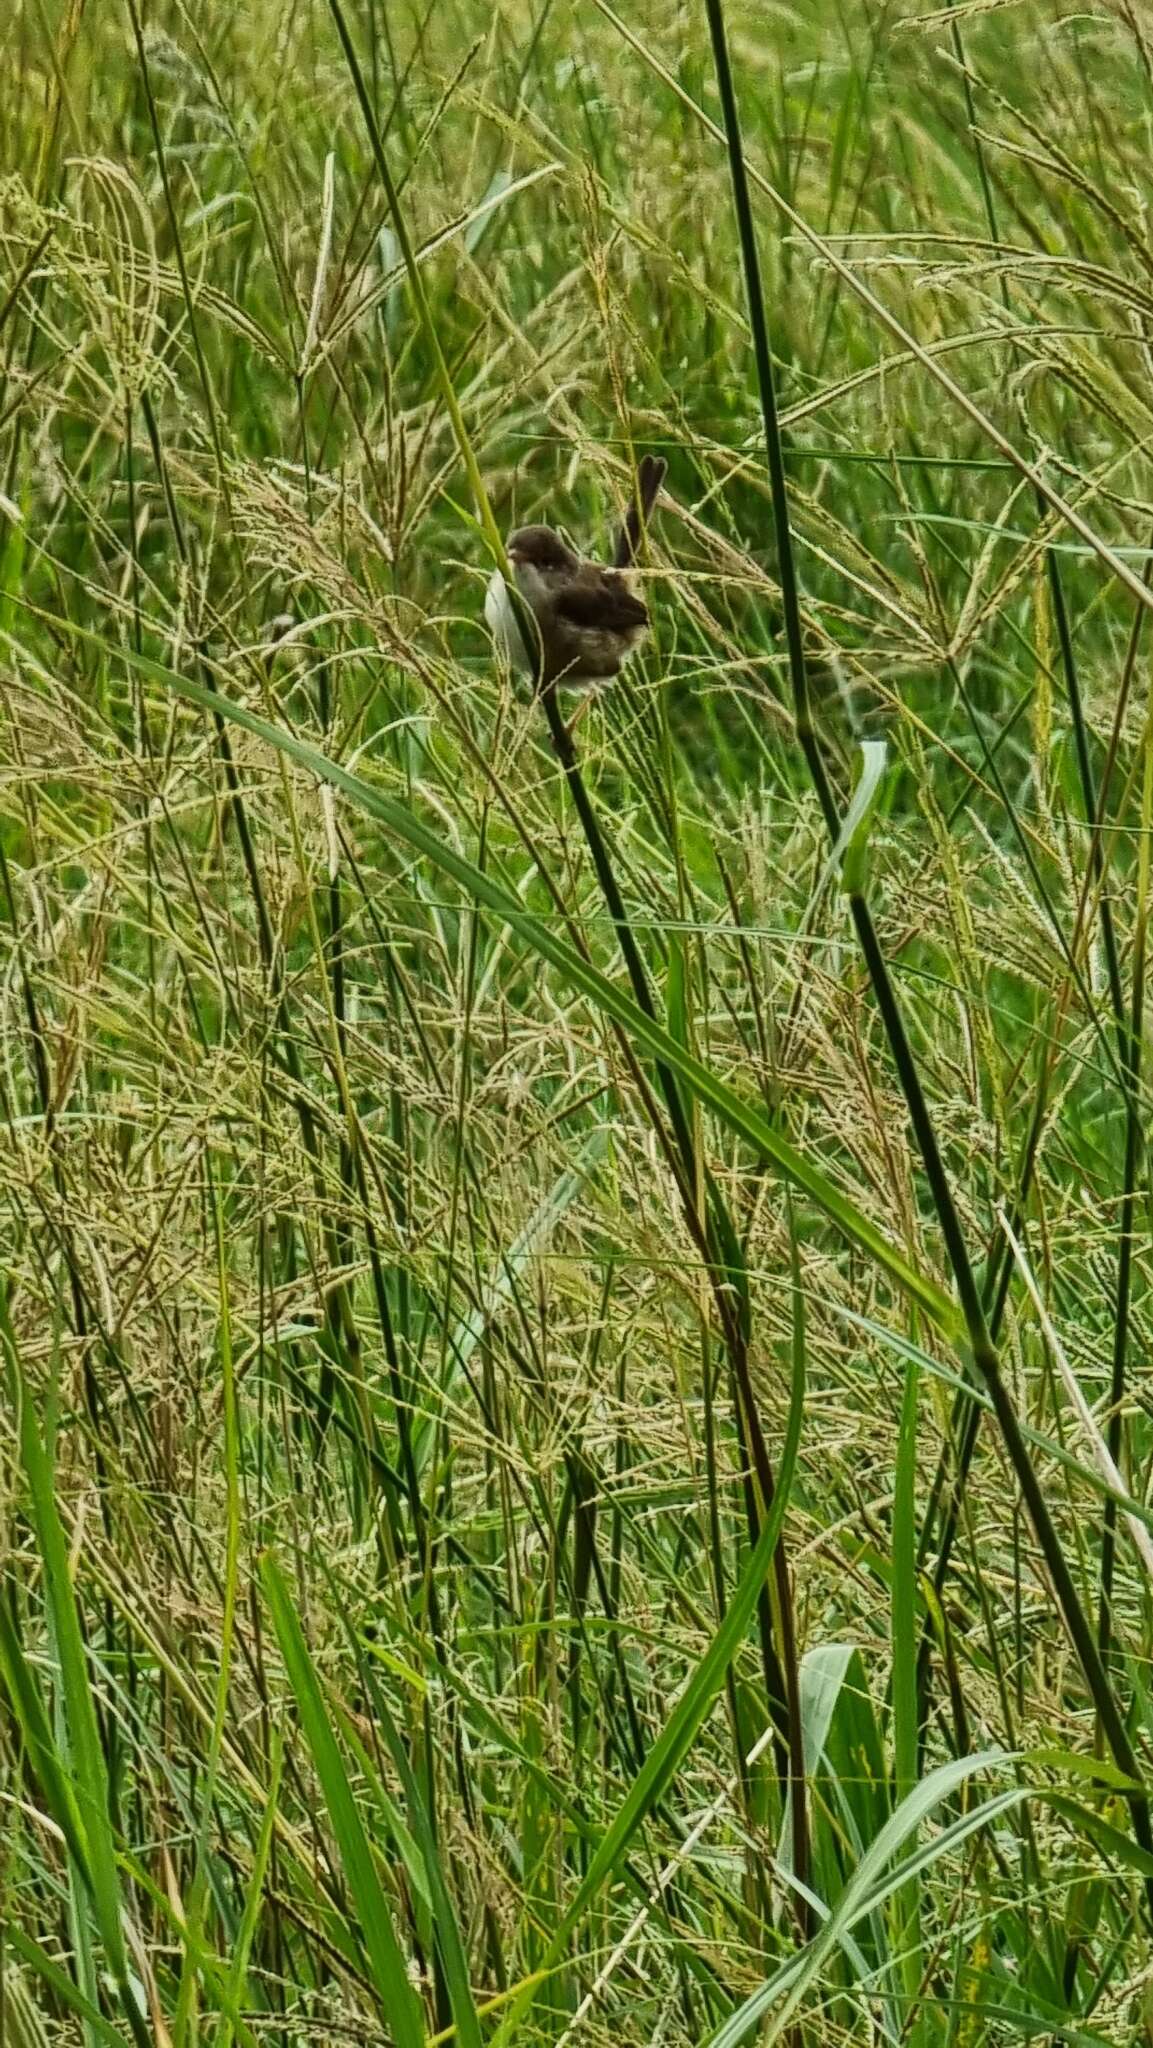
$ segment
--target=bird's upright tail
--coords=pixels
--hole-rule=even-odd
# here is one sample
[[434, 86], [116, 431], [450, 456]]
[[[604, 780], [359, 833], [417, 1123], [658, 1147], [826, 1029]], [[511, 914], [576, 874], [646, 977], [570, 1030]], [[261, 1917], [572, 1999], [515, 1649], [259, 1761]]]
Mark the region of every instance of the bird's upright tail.
[[640, 460], [636, 474], [633, 500], [618, 533], [613, 556], [613, 566], [617, 569], [626, 569], [632, 566], [640, 547], [642, 537], [668, 466], [664, 458], [646, 454]]

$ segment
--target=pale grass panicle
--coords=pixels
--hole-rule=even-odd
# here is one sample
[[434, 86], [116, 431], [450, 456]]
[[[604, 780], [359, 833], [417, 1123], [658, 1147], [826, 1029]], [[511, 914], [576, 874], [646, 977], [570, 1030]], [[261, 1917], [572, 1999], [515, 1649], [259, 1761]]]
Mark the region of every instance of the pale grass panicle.
[[[1146, 636], [1153, 495], [1146, 442], [1145, 26], [1126, 4], [1092, 18], [1042, 1], [895, 17], [876, 9], [547, 7], [127, 4], [123, 20], [15, 0], [0, 75], [0, 1017], [4, 1578], [0, 1625], [5, 2016], [16, 2042], [589, 2044], [1107, 2042], [1148, 2039], [1147, 1638], [1147, 935], [1153, 784]], [[645, 455], [671, 465], [638, 583], [653, 630], [577, 729], [509, 684], [482, 615], [502, 535], [547, 521], [603, 561]], [[716, 65], [728, 48], [749, 176], [747, 215]]]

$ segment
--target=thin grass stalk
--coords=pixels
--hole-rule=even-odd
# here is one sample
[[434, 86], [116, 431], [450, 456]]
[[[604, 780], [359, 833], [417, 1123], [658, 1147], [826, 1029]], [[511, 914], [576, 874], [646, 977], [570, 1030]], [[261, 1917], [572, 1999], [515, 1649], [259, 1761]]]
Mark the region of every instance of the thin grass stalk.
[[[339, 0], [329, 2], [361, 110], [420, 321], [433, 361], [436, 381], [446, 407], [476, 505], [479, 522], [499, 570], [508, 571], [504, 549], [424, 287], [373, 108]], [[573, 738], [561, 715], [554, 690], [539, 689], [551, 738], [578, 815], [639, 1007], [655, 1021], [656, 1015], [647, 979], [608, 852], [580, 772]], [[664, 1149], [678, 1179], [690, 1224], [697, 1210], [695, 1148], [680, 1092], [670, 1071], [659, 1063], [658, 1073], [676, 1137], [675, 1151], [664, 1140]], [[742, 1388], [758, 1479], [766, 1511], [772, 1500], [771, 1469], [746, 1368], [737, 1362], [738, 1383], [747, 1382]], [[787, 1716], [789, 1694], [799, 1706], [799, 1678], [795, 1669], [779, 1678], [771, 1669], [766, 1676]], [[539, 640], [511, 579], [505, 576], [526, 647], [532, 648]], [[803, 1792], [798, 1788], [794, 1809], [801, 1870], [807, 1870], [807, 1840]], [[723, 1315], [726, 1276], [723, 1269], [713, 1283]], [[706, 1228], [698, 1221], [696, 1233], [706, 1239], [703, 1247], [713, 1266]], [[792, 1722], [799, 1742], [799, 1719], [794, 1711]], [[791, 1600], [784, 1607], [791, 1614]]]
[[[224, 721], [216, 711], [214, 721], [241, 853], [253, 900], [262, 960], [275, 1004], [284, 1058], [293, 1083], [301, 1132], [316, 1177], [320, 1171], [320, 1147], [312, 1111], [304, 1091], [299, 1059], [288, 1023], [282, 964], [278, 957], [238, 773]], [[216, 406], [185, 259], [182, 238], [136, 0], [128, 0], [133, 35], [193, 350], [204, 399], [220, 488], [227, 512], [231, 515], [229, 488]], [[145, 386], [141, 393], [142, 408], [181, 559], [187, 563], [188, 555], [149, 392]], [[346, 1288], [340, 1287], [326, 1303], [325, 1316], [335, 1347], [347, 1351], [354, 1328]], [[205, 682], [215, 690], [215, 682], [207, 665], [201, 662]], [[328, 1252], [335, 1268], [338, 1263], [338, 1249], [330, 1240]]]
[[82, 1875], [87, 1904], [74, 1921], [78, 1947], [86, 1951], [88, 1907], [103, 1948], [104, 1961], [136, 2048], [149, 2048], [150, 2034], [132, 1973], [127, 1936], [132, 1903], [130, 1887], [122, 1885], [111, 1807], [107, 1737], [102, 1735], [90, 1669], [91, 1657], [73, 1584], [64, 1525], [57, 1503], [54, 1428], [41, 1429], [19, 1354], [5, 1283], [0, 1289], [0, 1356], [13, 1416], [43, 1579], [43, 1591], [66, 1739], [58, 1742], [6, 1603], [0, 1657], [11, 1706], [22, 1731], [47, 1802]]
[[[107, 1543], [113, 1545], [113, 1509], [103, 1425], [107, 1419], [107, 1406], [95, 1368], [93, 1350], [98, 1335], [105, 1356], [121, 1379], [125, 1379], [124, 1364], [100, 1316], [92, 1316], [70, 1217], [71, 1205], [58, 1120], [56, 1116], [47, 1040], [27, 962], [7, 856], [0, 836], [0, 878], [17, 957], [23, 1002], [29, 1034], [32, 1066], [58, 1212], [46, 1220], [59, 1245], [68, 1280], [72, 1326], [81, 1350], [81, 1369], [85, 1406], [93, 1449], [101, 1523]], [[115, 1723], [103, 1707], [98, 1707], [102, 1736], [110, 1765], [116, 1757]], [[115, 1644], [116, 1632], [111, 1604], [105, 1601], [104, 1620], [109, 1645]], [[110, 1771], [110, 1784], [115, 1784], [115, 1773]]]
[[[1115, 1465], [1121, 1454], [1132, 1282], [1132, 1242], [1141, 1135], [1140, 1092], [1142, 995], [1135, 958], [1131, 1009], [1127, 1016], [1103, 838], [1104, 819], [1113, 764], [1145, 615], [1140, 607], [1134, 617], [1100, 794], [1095, 787], [1079, 680], [1058, 558], [1052, 547], [1045, 550], [1046, 571], [1072, 724], [1082, 799], [1090, 834], [1088, 869], [1082, 903], [1091, 880], [1097, 894], [1099, 922], [1116, 1037], [1126, 1124], [1122, 1193], [1118, 1214], [1118, 1251], [1114, 1298], [1108, 1446]], [[963, 93], [990, 237], [995, 246], [1001, 246], [997, 210], [976, 115], [973, 85], [959, 22], [950, 24], [953, 47], [961, 72]], [[1116, 1504], [1109, 1499], [1104, 1504], [1099, 1575], [1098, 1641], [1102, 1657], [1108, 1658], [1111, 1635], [1111, 1606], [1116, 1534]], [[1003, 275], [1000, 280], [1001, 299], [1008, 308], [1008, 285]], [[1044, 516], [1044, 500], [1036, 493], [1038, 516]], [[1143, 581], [1150, 583], [1150, 564], [1146, 562]]]
[[[899, 1805], [916, 1784], [919, 1769], [917, 1663], [916, 1477], [920, 1363], [913, 1357], [906, 1362], [895, 1471], [892, 1528], [893, 1570], [890, 1625], [894, 1803]], [[900, 1978], [910, 2016], [916, 2007], [922, 1972], [922, 1943], [920, 1893], [914, 1884], [900, 1902]]]
[[229, 490], [216, 405], [201, 338], [198, 318], [185, 258], [179, 218], [169, 175], [168, 161], [154, 97], [137, 0], [128, 0], [128, 7], [165, 206], [172, 237], [183, 302], [188, 323], [199, 382], [203, 393], [220, 489], [230, 516]]
[[[23, 366], [26, 391], [32, 388], [36, 350], [42, 335], [40, 313], [49, 288], [49, 266], [38, 267], [59, 222], [53, 221], [27, 259], [0, 307], [0, 333], [15, 308], [25, 284], [30, 284], [35, 315], [28, 317]], [[27, 406], [18, 402], [4, 409], [4, 424], [12, 419], [12, 432], [5, 476], [5, 497], [14, 504], [18, 497], [17, 481], [22, 451], [31, 422]], [[6, 541], [18, 528], [5, 511], [0, 514], [0, 534]], [[6, 362], [0, 391], [5, 393], [12, 376], [10, 362]]]
[[[1136, 1789], [1127, 1793], [1135, 1838], [1143, 1849], [1153, 1854], [1153, 1829], [1140, 1766], [1043, 1494], [1009, 1394], [1002, 1377], [998, 1350], [990, 1337], [944, 1165], [886, 965], [864, 896], [855, 892], [849, 898], [850, 910], [914, 1129], [965, 1320], [973, 1362], [989, 1396], [1011, 1465], [1018, 1479], [1057, 1599], [1113, 1758]], [[1153, 1921], [1153, 1877], [1146, 1878], [1147, 1907]]]
[[[756, 1475], [756, 1489], [745, 1486], [751, 1543], [756, 1543], [761, 1516], [772, 1506], [774, 1483], [753, 1386], [749, 1360], [748, 1295], [743, 1256], [728, 1210], [712, 1177], [707, 1173], [706, 1261], [733, 1374], [736, 1416], [746, 1469]], [[761, 1642], [770, 1700], [777, 1699], [775, 1750], [779, 1776], [788, 1790], [792, 1820], [794, 1867], [804, 1883], [809, 1867], [809, 1829], [801, 1723], [799, 1664], [794, 1609], [786, 1546], [782, 1537], [773, 1558], [776, 1615], [767, 1597], [759, 1605]], [[646, 975], [577, 762], [571, 731], [561, 718], [554, 691], [541, 691], [553, 743], [577, 804], [640, 1007], [655, 1017]], [[646, 456], [633, 481], [633, 498], [613, 545], [612, 560], [618, 568], [632, 565], [641, 544], [648, 515], [668, 464]], [[699, 1207], [696, 1147], [673, 1075], [660, 1068], [661, 1085], [673, 1120], [695, 1207]], [[797, 1909], [803, 1932], [807, 1930], [807, 1904], [798, 1893]], [[675, 842], [675, 812], [670, 810], [663, 827]], [[674, 847], [679, 875], [683, 878], [680, 850]], [[604, 861], [596, 861], [598, 844]]]
[[[738, 1427], [748, 1469], [755, 1478], [759, 1500], [749, 1492], [750, 1541], [755, 1547], [761, 1522], [774, 1503], [775, 1483], [750, 1369], [744, 1261], [734, 1227], [715, 1181], [705, 1168], [707, 1203], [702, 1215], [698, 1192], [701, 1169], [681, 1090], [672, 1071], [659, 1062], [658, 1075], [676, 1140], [678, 1175], [687, 1221], [703, 1252], [733, 1374]], [[788, 1557], [782, 1533], [772, 1560], [777, 1613], [775, 1617], [766, 1591], [757, 1605], [768, 1699], [784, 1752], [784, 1780], [789, 1794], [794, 1868], [802, 1886], [807, 1885], [810, 1853], [800, 1697], [799, 1659]], [[580, 771], [572, 732], [562, 717], [555, 690], [538, 688], [553, 744], [580, 819], [639, 1008], [655, 1022], [657, 1015], [648, 980], [608, 851]], [[795, 1908], [803, 1937], [809, 1930], [809, 1909], [802, 1890], [795, 1893]]]
[[[1134, 1836], [1141, 1848], [1153, 1856], [1153, 1823], [1140, 1765], [1031, 1460], [988, 1327], [953, 1196], [918, 1071], [864, 892], [863, 864], [854, 863], [855, 877], [845, 877], [850, 912], [914, 1131], [965, 1324], [972, 1363], [991, 1401], [1009, 1460], [1017, 1477], [1057, 1600], [1113, 1758], [1130, 1783], [1127, 1795]], [[797, 731], [833, 845], [837, 845], [841, 822], [812, 725], [775, 389], [757, 246], [721, 0], [705, 0], [722, 108], [734, 206], [739, 231], [774, 510], [777, 550]], [[1146, 1909], [1153, 1922], [1153, 1875], [1146, 1878]]]
[[[540, 642], [508, 571], [507, 558], [437, 330], [364, 78], [339, 0], [330, 0], [330, 7], [361, 110], [439, 388], [470, 485], [480, 526], [496, 565], [505, 576], [527, 649]], [[746, 1343], [733, 1343], [734, 1324], [727, 1295], [733, 1278], [730, 1262], [717, 1253], [738, 1242], [718, 1191], [710, 1182], [708, 1209], [722, 1241], [698, 1211], [696, 1150], [680, 1090], [671, 1070], [658, 1062], [658, 1073], [676, 1140], [675, 1153], [665, 1144], [680, 1186], [690, 1227], [701, 1241], [731, 1355], [761, 1499], [761, 1515], [769, 1513], [774, 1497], [772, 1472], [748, 1367]], [[644, 968], [607, 848], [581, 775], [572, 734], [564, 722], [554, 690], [538, 687], [552, 742], [586, 838], [639, 1008], [655, 1022], [656, 1013]], [[804, 1881], [808, 1868], [808, 1836], [799, 1715], [799, 1685], [791, 1595], [784, 1550], [778, 1543], [773, 1561], [781, 1618], [783, 1671], [765, 1674], [789, 1725], [795, 1868]]]
[[212, 1718], [195, 1840], [192, 1882], [183, 1907], [187, 1936], [182, 1952], [173, 2026], [175, 2043], [196, 2038], [195, 2003], [197, 1992], [196, 1949], [204, 1940], [211, 1893], [210, 1872], [212, 1819], [218, 1796], [221, 1759], [227, 1720], [238, 1603], [242, 1509], [240, 1433], [222, 1192], [213, 1171], [210, 1152], [204, 1151], [204, 1164], [207, 1194], [212, 1213], [219, 1302], [217, 1349], [222, 1374], [226, 1549], [219, 1647]]
[[[1031, 482], [1049, 508], [1073, 530], [1115, 579], [1147, 609], [1153, 610], [1153, 591], [1019, 450], [941, 364], [931, 349], [920, 343], [876, 295], [862, 277], [757, 168], [745, 172], [800, 237], [815, 250], [829, 270], [847, 286], [856, 300], [866, 307], [878, 324], [923, 368], [958, 408], [1017, 472]], [[687, 92], [675, 74], [611, 7], [608, 0], [591, 2], [682, 105], [689, 110], [704, 130], [724, 145], [726, 133]]]
[[[922, 1562], [927, 1552], [933, 1526], [940, 1519], [933, 1587], [940, 1595], [947, 1575], [964, 1492], [980, 1432], [981, 1409], [961, 1392], [953, 1404], [949, 1439], [942, 1447], [926, 1506], [918, 1552]], [[1022, 1229], [1049, 1102], [1057, 1049], [1055, 1037], [1044, 1056], [1008, 1223], [1015, 1234]], [[1140, 1134], [1140, 1040], [1134, 1045], [1131, 1022], [1121, 1049], [1119, 1074], [1126, 1099], [1126, 1160], [1122, 1196], [1122, 1212], [1135, 1197], [1136, 1158], [1130, 1158], [1134, 1132]], [[998, 1340], [1013, 1272], [1013, 1258], [1003, 1222], [999, 1219], [989, 1244], [983, 1301], [994, 1341]], [[1145, 616], [1142, 610], [1134, 616], [1093, 827], [1094, 834], [1102, 830], [1111, 779]], [[1119, 1258], [1113, 1352], [1113, 1386], [1122, 1385], [1109, 1414], [1109, 1446], [1116, 1463], [1120, 1449], [1120, 1401], [1122, 1397], [1131, 1281]], [[919, 1658], [919, 1690], [924, 1703], [933, 1638], [932, 1619], [925, 1619]], [[1111, 1542], [1117, 1514], [1113, 1503], [1106, 1501], [1103, 1522], [1103, 1581], [1106, 1542]], [[1061, 944], [1079, 989], [1082, 981], [1075, 962], [1078, 940], [1075, 932], [1071, 945]], [[1082, 925], [1092, 874], [1089, 868], [1083, 885], [1076, 930]], [[1097, 1619], [1102, 1655], [1107, 1654], [1108, 1630], [1102, 1608]], [[1127, 1225], [1122, 1215], [1121, 1243], [1129, 1237], [1128, 1259], [1131, 1265], [1132, 1208]], [[1133, 991], [1135, 1003], [1140, 993], [1135, 979]]]
[[[982, 1409], [964, 1389], [956, 1393], [925, 1507], [918, 1544], [918, 1565], [924, 1565], [936, 1521], [940, 1522], [932, 1587], [939, 1603], [949, 1571], [953, 1547], [960, 1524], [966, 1487], [980, 1432]], [[1011, 1227], [1016, 1232], [1022, 1225], [1046, 1119], [1055, 1051], [1051, 1048], [1044, 1058], [1010, 1214]], [[1000, 1220], [990, 1244], [982, 1299], [992, 1339], [997, 1343], [1009, 1295], [1013, 1266], [1007, 1238]], [[934, 1618], [930, 1610], [922, 1626], [917, 1663], [917, 1689], [922, 1740], [927, 1722], [930, 1667], [935, 1638]]]
[[502, 538], [494, 518], [484, 482], [442, 346], [395, 183], [388, 165], [384, 142], [340, 0], [328, 1], [362, 114], [372, 154], [410, 286], [420, 325], [432, 358], [435, 377], [471, 489], [480, 527], [497, 567], [507, 568]]

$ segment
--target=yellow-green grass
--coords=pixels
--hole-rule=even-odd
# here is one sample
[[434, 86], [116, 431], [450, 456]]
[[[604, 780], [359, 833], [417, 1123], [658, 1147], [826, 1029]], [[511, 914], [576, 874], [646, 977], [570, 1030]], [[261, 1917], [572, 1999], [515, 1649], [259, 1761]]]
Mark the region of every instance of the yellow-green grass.
[[[1143, 997], [1153, 783], [1148, 677], [1150, 243], [1145, 216], [1153, 41], [1136, 8], [706, 5], [619, 9], [604, 1], [17, 4], [0, 30], [0, 1047], [4, 1549], [0, 1631], [0, 2041], [193, 2044], [879, 2042], [1129, 2042], [1150, 2038], [1148, 1208]], [[646, 449], [671, 466], [639, 572], [654, 626], [642, 657], [574, 728], [503, 675], [481, 624], [483, 591], [509, 525], [545, 517], [606, 552]]]

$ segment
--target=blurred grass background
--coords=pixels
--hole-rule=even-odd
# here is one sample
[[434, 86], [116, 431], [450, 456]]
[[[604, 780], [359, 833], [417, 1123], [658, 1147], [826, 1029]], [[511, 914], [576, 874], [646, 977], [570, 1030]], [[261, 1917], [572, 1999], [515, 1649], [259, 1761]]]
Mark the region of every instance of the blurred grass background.
[[[867, 899], [1012, 1403], [1099, 1668], [1088, 1676], [954, 1309], [937, 1204], [798, 740], [749, 316], [705, 8], [542, 0], [205, 4], [13, 0], [0, 31], [0, 1091], [4, 1241], [3, 1597], [0, 1612], [0, 2041], [41, 2043], [698, 2042], [1126, 2043], [1153, 2038], [1150, 1856], [1131, 1772], [1149, 1767], [1149, 1233], [1143, 997], [1153, 776], [1143, 584], [1151, 557], [1149, 156], [1153, 37], [1132, 5], [729, 6], [726, 20], [753, 194], [817, 742], [842, 813], [867, 741], [888, 747], [869, 832]], [[670, 462], [640, 575], [655, 627], [642, 657], [576, 728], [577, 765], [495, 661], [480, 616], [491, 565], [470, 460], [501, 529], [543, 517], [605, 553], [643, 451]]]

